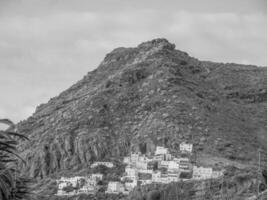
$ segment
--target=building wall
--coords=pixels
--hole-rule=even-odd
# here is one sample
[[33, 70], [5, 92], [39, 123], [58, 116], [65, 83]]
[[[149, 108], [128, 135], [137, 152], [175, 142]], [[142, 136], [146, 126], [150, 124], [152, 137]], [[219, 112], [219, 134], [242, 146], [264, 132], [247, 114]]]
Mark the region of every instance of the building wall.
[[139, 159], [139, 154], [135, 153], [132, 153], [130, 158], [131, 160], [131, 162], [137, 162]]
[[130, 157], [124, 157], [123, 162], [123, 163], [128, 164], [132, 161], [131, 160]]
[[136, 163], [136, 167], [140, 169], [147, 169], [147, 162], [145, 162], [137, 161]]
[[116, 193], [123, 192], [124, 190], [124, 189], [123, 185], [119, 182], [109, 182], [108, 185], [108, 190], [106, 191], [113, 193], [113, 192]]
[[199, 167], [195, 166], [193, 168], [193, 178], [198, 179], [205, 179], [212, 178], [213, 171], [212, 168]]
[[92, 164], [91, 167], [94, 167], [92, 168], [99, 166], [99, 165], [103, 165], [109, 168], [110, 168], [114, 167], [113, 163], [109, 162], [96, 162]]
[[91, 177], [93, 180], [102, 180], [103, 179], [103, 175], [101, 174], [92, 174]]
[[159, 155], [166, 154], [168, 153], [168, 149], [160, 146], [157, 146], [156, 148], [155, 155]]
[[193, 145], [192, 144], [182, 143], [180, 145], [180, 151], [192, 152], [193, 148]]
[[126, 166], [125, 171], [127, 175], [133, 177], [131, 176], [136, 176], [137, 174], [137, 173], [136, 169], [128, 167], [127, 168]]
[[170, 161], [162, 161], [159, 163], [159, 167], [161, 167], [168, 168], [169, 162]]
[[180, 166], [179, 167], [179, 163], [175, 161], [169, 161], [168, 166], [168, 171], [178, 171]]
[[159, 161], [165, 160], [164, 159], [164, 155], [155, 155], [154, 158], [154, 160]]

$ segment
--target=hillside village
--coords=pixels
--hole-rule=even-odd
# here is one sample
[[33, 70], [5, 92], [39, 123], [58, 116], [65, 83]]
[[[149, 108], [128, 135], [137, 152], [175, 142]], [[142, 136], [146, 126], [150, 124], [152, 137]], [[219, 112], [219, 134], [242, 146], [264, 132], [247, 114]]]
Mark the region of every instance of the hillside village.
[[[125, 164], [125, 170], [123, 175], [120, 179], [120, 181], [109, 181], [105, 190], [106, 193], [120, 194], [129, 194], [136, 186], [157, 183], [166, 184], [174, 182], [193, 180], [197, 180], [214, 179], [223, 176], [223, 170], [214, 169], [210, 167], [199, 166], [195, 165], [192, 158], [193, 150], [193, 144], [182, 142], [180, 145], [180, 152], [179, 156], [173, 156], [166, 147], [157, 146], [154, 155], [143, 155], [139, 152], [131, 152], [131, 154], [123, 159], [123, 163]], [[102, 187], [99, 183], [104, 179], [104, 175], [100, 173], [94, 173], [88, 176], [77, 176], [68, 178], [62, 177], [57, 181], [58, 189], [57, 195], [61, 196], [64, 195], [90, 194], [94, 194]], [[108, 168], [113, 168], [114, 164], [111, 162], [96, 162], [91, 165], [91, 169], [100, 166], [104, 166]]]

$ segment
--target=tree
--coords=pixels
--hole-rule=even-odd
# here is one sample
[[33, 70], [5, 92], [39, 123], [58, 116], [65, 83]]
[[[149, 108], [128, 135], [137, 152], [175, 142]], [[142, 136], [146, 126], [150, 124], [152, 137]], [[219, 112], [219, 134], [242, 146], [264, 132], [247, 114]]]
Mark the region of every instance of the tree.
[[76, 188], [71, 185], [67, 185], [69, 186], [64, 187], [62, 190], [68, 193], [73, 191], [77, 189], [78, 188]]
[[100, 164], [102, 165], [99, 165], [94, 168], [93, 168], [92, 172], [95, 173], [100, 173], [106, 175], [109, 169], [109, 168], [104, 165]]
[[9, 126], [9, 128], [5, 130], [0, 130], [0, 200], [13, 200], [26, 199], [29, 194], [27, 185], [31, 181], [28, 179], [20, 176], [18, 172], [18, 167], [17, 167], [19, 159], [20, 159], [24, 162], [21, 157], [17, 154], [17, 150], [18, 140], [22, 139], [23, 140], [28, 140], [28, 138], [16, 132], [14, 123], [7, 119], [0, 119], [0, 124], [4, 124]]
[[153, 191], [149, 191], [146, 195], [146, 200], [160, 200], [161, 195], [160, 191], [156, 190], [151, 190]]

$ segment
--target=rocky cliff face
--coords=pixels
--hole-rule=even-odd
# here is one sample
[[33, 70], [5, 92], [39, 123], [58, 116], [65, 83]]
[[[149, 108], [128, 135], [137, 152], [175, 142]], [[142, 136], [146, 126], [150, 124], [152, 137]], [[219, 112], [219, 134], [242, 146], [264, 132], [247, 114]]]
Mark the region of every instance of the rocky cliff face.
[[87, 166], [95, 160], [116, 159], [124, 156], [132, 150], [146, 152], [151, 152], [155, 149], [155, 145], [166, 145], [175, 153], [180, 142], [185, 140], [194, 143], [196, 150], [200, 153], [210, 153], [214, 155], [241, 161], [247, 161], [254, 158], [256, 149], [260, 146], [266, 146], [267, 86], [267, 69], [254, 66], [203, 62], [191, 57], [186, 53], [175, 49], [175, 45], [170, 43], [165, 39], [156, 39], [139, 45], [135, 48], [118, 48], [109, 53], [96, 70], [90, 72], [74, 85], [47, 103], [39, 106], [30, 118], [18, 124], [19, 131], [29, 136], [30, 142], [25, 143], [20, 147], [22, 154], [27, 161], [28, 165], [23, 167], [23, 171], [33, 177], [44, 177], [65, 170], [73, 170]]

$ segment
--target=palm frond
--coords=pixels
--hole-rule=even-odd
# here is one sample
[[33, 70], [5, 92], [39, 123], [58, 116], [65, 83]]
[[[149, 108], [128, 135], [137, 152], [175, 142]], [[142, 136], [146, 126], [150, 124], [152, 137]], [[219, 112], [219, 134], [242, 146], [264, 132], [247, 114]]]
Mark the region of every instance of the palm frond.
[[11, 195], [11, 190], [9, 189], [13, 188], [13, 186], [14, 180], [11, 172], [10, 169], [5, 169], [0, 171], [0, 192], [2, 195], [4, 199], [5, 200], [6, 198], [6, 200], [10, 199]]
[[0, 200], [19, 200], [26, 199], [29, 194], [28, 184], [30, 180], [22, 177], [19, 175], [19, 171], [17, 169], [18, 159], [25, 163], [25, 162], [17, 152], [18, 140], [22, 139], [23, 140], [29, 140], [27, 137], [14, 131], [15, 127], [14, 123], [8, 119], [0, 119], [0, 123], [8, 125], [10, 127], [4, 131], [0, 130]]
[[5, 131], [5, 134], [8, 135], [18, 137], [20, 139], [29, 140], [29, 138], [23, 135], [13, 131]]
[[11, 120], [7, 119], [0, 119], [0, 123], [8, 125], [10, 127], [15, 126], [15, 125]]

